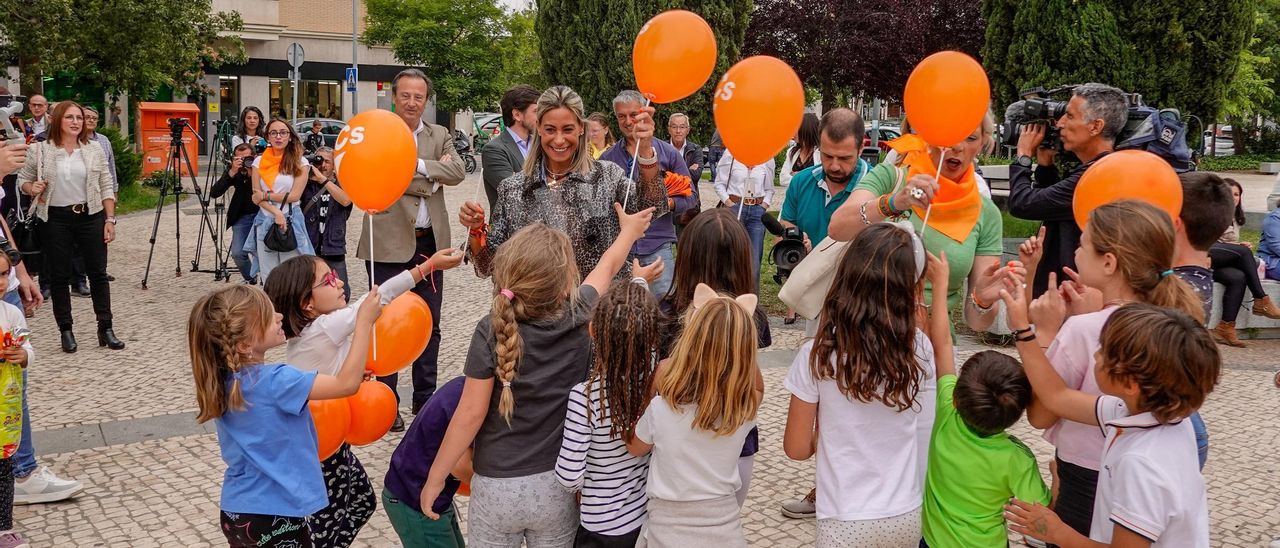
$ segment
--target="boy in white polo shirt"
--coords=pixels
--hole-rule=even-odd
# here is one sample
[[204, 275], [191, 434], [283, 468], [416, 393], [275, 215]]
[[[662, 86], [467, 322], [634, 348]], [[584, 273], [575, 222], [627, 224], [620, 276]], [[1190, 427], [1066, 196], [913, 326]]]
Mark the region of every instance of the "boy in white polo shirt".
[[[1078, 546], [1170, 546], [1204, 548], [1209, 547], [1208, 512], [1203, 478], [1199, 472], [1194, 432], [1187, 416], [1198, 409], [1218, 381], [1221, 359], [1212, 337], [1198, 322], [1181, 312], [1146, 304], [1128, 304], [1115, 311], [1103, 327], [1095, 372], [1103, 397], [1069, 389], [1053, 369], [1033, 337], [1019, 337], [1017, 346], [1036, 397], [1059, 416], [1084, 424], [1100, 425], [1106, 435], [1090, 534], [1087, 539], [1066, 525], [1046, 506], [1014, 500], [1005, 509], [1013, 531], [1067, 548]], [[1019, 335], [1030, 332], [1024, 291], [1001, 291], [1009, 312], [1010, 325]]]

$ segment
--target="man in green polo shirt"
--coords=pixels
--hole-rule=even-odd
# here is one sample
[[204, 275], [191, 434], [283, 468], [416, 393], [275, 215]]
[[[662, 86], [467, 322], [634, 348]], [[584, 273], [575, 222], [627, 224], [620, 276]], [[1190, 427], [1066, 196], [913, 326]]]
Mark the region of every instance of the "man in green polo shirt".
[[[859, 158], [865, 132], [864, 124], [858, 113], [846, 108], [837, 108], [826, 113], [821, 119], [819, 129], [819, 145], [821, 164], [797, 173], [792, 179], [787, 189], [780, 216], [780, 223], [788, 228], [797, 227], [804, 235], [807, 250], [827, 237], [828, 225], [834, 212], [845, 202], [862, 177], [870, 170], [870, 165]], [[799, 519], [815, 517], [815, 492], [811, 491], [805, 498], [784, 502], [782, 512], [786, 517]], [[817, 327], [815, 320], [806, 323], [806, 334], [812, 336]]]
[[787, 189], [780, 216], [781, 224], [787, 227], [798, 227], [805, 237], [809, 247], [820, 242], [826, 237], [829, 222], [834, 212], [843, 204], [859, 181], [870, 170], [870, 165], [859, 158], [865, 132], [864, 123], [858, 114], [846, 107], [828, 111], [821, 119], [819, 145], [821, 164], [800, 172], [793, 177]]

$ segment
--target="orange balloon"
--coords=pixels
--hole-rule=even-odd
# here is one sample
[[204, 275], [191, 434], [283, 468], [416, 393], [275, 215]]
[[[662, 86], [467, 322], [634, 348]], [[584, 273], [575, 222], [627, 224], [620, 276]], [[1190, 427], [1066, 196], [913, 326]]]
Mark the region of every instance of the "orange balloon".
[[[390, 375], [410, 365], [425, 349], [432, 333], [433, 325], [430, 309], [422, 298], [411, 292], [406, 292], [384, 307], [374, 326], [376, 336], [371, 340], [366, 367], [378, 376]], [[376, 360], [374, 349], [376, 344]]]
[[979, 127], [988, 109], [990, 101], [990, 88], [988, 79], [981, 65], [969, 55], [953, 51], [943, 51], [928, 56], [914, 68], [906, 84], [903, 102], [907, 118], [913, 130], [930, 144], [946, 147], [959, 143]]
[[412, 133], [401, 118], [390, 111], [376, 109], [357, 114], [337, 136], [334, 159], [338, 176], [343, 188], [357, 207], [369, 212], [383, 211], [398, 200], [408, 187], [416, 169], [417, 150]]
[[381, 439], [389, 430], [397, 414], [397, 403], [393, 391], [384, 383], [375, 380], [362, 382], [356, 394], [344, 399], [350, 408], [350, 427], [346, 436], [348, 442], [355, 445], [366, 445]]
[[718, 85], [713, 102], [714, 119], [724, 144], [736, 160], [747, 166], [760, 165], [777, 155], [798, 130], [803, 116], [804, 104], [804, 92], [800, 79], [785, 62], [771, 56], [753, 56], [740, 61], [727, 71]]
[[1172, 219], [1178, 219], [1183, 205], [1183, 194], [1180, 179], [1168, 162], [1149, 152], [1138, 150], [1123, 150], [1106, 155], [1087, 169], [1078, 182], [1073, 197], [1073, 212], [1078, 225], [1082, 230], [1087, 224], [1090, 213], [1099, 206], [1115, 201], [1131, 199], [1147, 202], [1167, 212]]
[[695, 13], [684, 10], [671, 10], [656, 15], [641, 28], [634, 43], [632, 57], [635, 76], [638, 89], [655, 103], [670, 103], [691, 95], [702, 87], [713, 72], [717, 56], [716, 40], [711, 28], [705, 20]]
[[318, 458], [323, 461], [333, 455], [342, 445], [347, 435], [351, 422], [350, 409], [345, 399], [331, 399], [329, 400], [310, 400], [308, 404], [317, 434], [318, 444]]

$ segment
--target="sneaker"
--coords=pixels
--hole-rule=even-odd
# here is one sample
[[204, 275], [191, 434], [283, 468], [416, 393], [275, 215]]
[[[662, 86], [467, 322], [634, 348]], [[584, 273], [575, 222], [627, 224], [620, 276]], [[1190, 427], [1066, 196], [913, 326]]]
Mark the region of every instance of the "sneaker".
[[[14, 485], [14, 505], [36, 504], [54, 502], [70, 498], [83, 491], [83, 486], [79, 481], [62, 479], [58, 477], [46, 466], [41, 466], [34, 472], [26, 478], [15, 478]], [[0, 541], [0, 548], [7, 546]]]
[[0, 534], [0, 548], [30, 548], [30, 544], [18, 533], [11, 531], [6, 531], [1, 533]]
[[806, 496], [798, 500], [786, 501], [782, 506], [782, 513], [785, 517], [795, 519], [804, 519], [816, 517], [816, 488], [809, 492]]

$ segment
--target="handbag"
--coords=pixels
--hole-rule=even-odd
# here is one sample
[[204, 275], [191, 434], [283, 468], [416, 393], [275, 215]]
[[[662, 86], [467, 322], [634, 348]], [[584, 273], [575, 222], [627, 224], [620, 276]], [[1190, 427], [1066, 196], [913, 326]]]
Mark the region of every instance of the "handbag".
[[[833, 240], [829, 235], [821, 241], [793, 270], [779, 293], [779, 298], [798, 314], [810, 320], [816, 320], [821, 311], [832, 286], [837, 269], [849, 242]], [[896, 178], [893, 192], [897, 191], [902, 182], [902, 170], [895, 167]]]
[[288, 252], [295, 251], [298, 246], [297, 240], [291, 232], [293, 209], [291, 205], [286, 216], [285, 228], [281, 228], [278, 224], [272, 223], [267, 230], [263, 242], [267, 249], [277, 252]]

